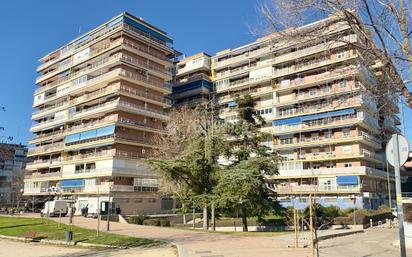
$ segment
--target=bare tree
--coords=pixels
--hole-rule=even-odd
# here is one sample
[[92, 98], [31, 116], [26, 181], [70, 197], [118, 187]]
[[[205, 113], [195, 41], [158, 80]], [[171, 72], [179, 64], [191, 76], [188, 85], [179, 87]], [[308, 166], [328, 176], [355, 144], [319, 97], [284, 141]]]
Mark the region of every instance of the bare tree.
[[[412, 108], [412, 94], [405, 85], [404, 81], [411, 79], [412, 65], [412, 50], [411, 46], [412, 32], [412, 9], [411, 0], [269, 0], [260, 5], [260, 11], [269, 25], [269, 32], [276, 32], [284, 39], [292, 39], [296, 42], [318, 39], [322, 35], [329, 33], [331, 28], [330, 24], [334, 23], [342, 26], [349, 25], [361, 40], [353, 41], [338, 35], [329, 39], [334, 42], [345, 42], [357, 50], [364, 58], [368, 66], [380, 71], [379, 87], [371, 91], [380, 99], [382, 109], [386, 108], [385, 101], [394, 97], [397, 93], [401, 93], [408, 105]], [[320, 26], [295, 29], [308, 23], [326, 17], [331, 17]], [[334, 26], [335, 31], [339, 31], [339, 26]]]

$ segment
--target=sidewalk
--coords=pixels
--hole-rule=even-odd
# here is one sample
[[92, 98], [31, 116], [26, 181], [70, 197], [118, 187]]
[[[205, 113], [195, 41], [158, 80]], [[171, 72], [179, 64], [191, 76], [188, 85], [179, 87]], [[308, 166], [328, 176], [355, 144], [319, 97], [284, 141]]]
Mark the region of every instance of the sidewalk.
[[[178, 245], [179, 251], [181, 257], [206, 257], [211, 256], [218, 257], [265, 257], [275, 255], [281, 257], [301, 257], [310, 256], [310, 249], [304, 248], [287, 248], [291, 243], [290, 238], [252, 236], [230, 235], [215, 233], [160, 227], [145, 226], [112, 222], [110, 224], [111, 233], [119, 234], [166, 241], [174, 243]], [[74, 217], [74, 225], [96, 230], [98, 220], [89, 218]], [[105, 231], [106, 225], [106, 221], [100, 223], [101, 231]], [[62, 222], [68, 224], [69, 218], [62, 218]], [[58, 217], [53, 219], [58, 222]]]

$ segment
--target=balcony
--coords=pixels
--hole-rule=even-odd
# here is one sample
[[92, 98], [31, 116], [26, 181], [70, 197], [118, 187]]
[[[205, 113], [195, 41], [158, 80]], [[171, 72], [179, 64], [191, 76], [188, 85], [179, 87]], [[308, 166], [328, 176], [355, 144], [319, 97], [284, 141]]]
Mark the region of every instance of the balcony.
[[361, 185], [327, 185], [329, 186], [321, 185], [292, 185], [288, 184], [290, 185], [283, 185], [285, 186], [280, 185], [276, 187], [275, 191], [279, 194], [296, 194], [303, 193], [301, 194], [313, 193], [317, 193], [315, 192], [322, 193], [357, 193], [361, 192]]
[[[137, 51], [142, 52], [151, 56], [155, 57], [164, 63], [170, 63], [170, 60], [166, 58], [166, 56], [156, 51], [152, 50], [148, 47], [144, 47], [139, 44], [137, 44], [132, 41], [125, 39], [124, 40], [124, 46], [125, 46]], [[171, 75], [172, 74], [167, 71], [166, 72], [167, 75]]]
[[281, 150], [298, 148], [309, 147], [320, 145], [338, 144], [348, 142], [357, 141], [361, 141], [376, 148], [381, 149], [381, 141], [370, 135], [364, 132], [360, 132], [362, 133], [353, 134], [349, 136], [345, 137], [341, 136], [323, 137], [310, 138], [308, 137], [302, 138], [299, 140], [298, 138], [294, 138], [292, 143], [284, 144], [280, 143], [280, 142], [273, 144], [273, 149]]
[[60, 172], [50, 172], [48, 173], [34, 173], [31, 175], [27, 175], [23, 178], [26, 180], [42, 181], [53, 180], [57, 180], [61, 178], [62, 177], [62, 173]]
[[69, 102], [65, 101], [59, 103], [57, 103], [51, 106], [41, 109], [38, 110], [32, 113], [32, 119], [38, 119], [42, 117], [59, 111], [63, 110], [69, 106]]
[[150, 125], [143, 122], [144, 121], [139, 121], [126, 118], [120, 116], [117, 122], [119, 124], [137, 128], [144, 130], [157, 132], [158, 133], [166, 133], [166, 132], [163, 128], [154, 126], [150, 126]]
[[337, 126], [344, 125], [342, 124], [348, 125], [355, 124], [359, 122], [361, 120], [356, 117], [349, 116], [351, 117], [342, 117], [339, 119], [329, 120], [325, 119], [321, 120], [316, 120], [309, 123], [310, 122], [296, 124], [291, 126], [285, 125], [284, 124], [266, 128], [267, 132], [269, 132], [269, 131], [275, 135], [285, 134], [289, 134], [289, 133], [302, 131], [302, 132], [309, 129], [311, 130], [315, 130], [327, 128], [331, 128]]
[[[350, 174], [351, 175], [362, 175], [375, 174], [377, 170], [363, 166], [358, 167], [340, 168], [330, 168], [308, 169], [294, 169], [290, 170], [286, 169], [279, 169], [279, 174], [272, 177], [276, 179], [293, 178], [308, 178], [322, 176], [342, 176]], [[300, 162], [295, 162], [296, 165]]]
[[126, 112], [136, 112], [145, 116], [147, 116], [155, 118], [162, 120], [168, 120], [168, 118], [167, 113], [151, 108], [142, 106], [132, 103], [124, 101], [119, 101], [118, 104], [119, 108], [124, 108]]
[[61, 163], [61, 159], [59, 158], [55, 159], [51, 159], [43, 160], [44, 159], [35, 160], [31, 162], [26, 164], [26, 169], [29, 170], [34, 170], [39, 168], [43, 168], [53, 166], [60, 165]]
[[123, 26], [122, 24], [117, 24], [115, 25], [110, 27], [104, 28], [93, 34], [90, 38], [90, 39], [84, 41], [80, 44], [75, 45], [77, 46], [72, 45], [68, 45], [64, 48], [60, 49], [60, 55], [52, 60], [44, 63], [38, 66], [37, 71], [40, 71], [49, 66], [58, 62], [59, 61], [72, 54], [78, 49], [83, 47], [86, 45], [91, 45], [96, 42], [102, 39], [100, 36], [105, 35], [109, 36], [109, 33], [111, 33], [117, 30]]
[[[117, 54], [110, 57], [104, 58], [97, 62], [93, 63], [89, 66], [76, 72], [72, 73], [68, 76], [60, 78], [57, 80], [40, 88], [36, 89], [35, 94], [42, 92], [75, 78], [76, 77], [86, 74], [92, 71], [102, 67], [107, 64], [112, 63], [119, 60], [120, 56]], [[103, 52], [103, 51], [120, 46], [123, 42], [122, 38], [112, 42], [104, 45], [96, 49], [91, 51], [87, 59], [92, 59]], [[45, 75], [39, 76], [36, 81], [36, 85], [40, 83], [40, 81], [44, 80]], [[56, 70], [53, 74], [55, 75], [64, 70], [63, 68]], [[78, 63], [74, 64], [70, 63], [74, 66], [80, 64]], [[51, 74], [45, 74], [50, 75]]]
[[310, 69], [314, 69], [329, 65], [336, 63], [345, 61], [357, 58], [357, 55], [348, 55], [350, 56], [337, 60], [333, 60], [330, 58], [325, 58], [321, 60], [315, 58], [314, 61], [305, 63], [304, 65], [294, 66], [294, 65], [274, 71], [270, 74], [267, 74], [264, 76], [256, 78], [246, 78], [233, 82], [225, 84], [219, 85], [217, 87], [217, 92], [222, 92], [235, 87], [237, 88], [241, 88], [245, 86], [249, 86], [252, 84], [263, 83], [264, 81], [268, 81], [274, 78], [281, 77], [295, 73], [302, 72]]
[[109, 123], [113, 123], [113, 122], [117, 121], [117, 115], [108, 115], [110, 116], [106, 116], [102, 119], [95, 120], [91, 122], [84, 123], [77, 125], [72, 126], [66, 129], [66, 132], [71, 132], [77, 130], [79, 130], [95, 126], [102, 125]]
[[110, 111], [114, 109], [118, 106], [120, 100], [116, 99], [111, 101], [96, 105], [85, 109], [80, 110], [70, 114], [69, 116], [69, 120], [71, 121], [80, 119], [85, 117], [102, 112], [106, 112]]
[[34, 148], [29, 149], [27, 154], [28, 156], [42, 154], [59, 151], [63, 150], [64, 146], [64, 142], [60, 142], [58, 143], [54, 143], [46, 145], [40, 146], [38, 146]]
[[267, 47], [257, 49], [250, 51], [248, 51], [238, 56], [227, 59], [220, 61], [214, 63], [214, 68], [216, 69], [223, 68], [221, 67], [232, 65], [236, 63], [244, 61], [248, 61], [249, 59], [268, 54], [274, 51], [272, 46], [265, 46]]
[[45, 134], [41, 134], [36, 137], [29, 140], [29, 144], [36, 144], [38, 142], [44, 141], [52, 139], [55, 139], [63, 137], [65, 133], [64, 130], [59, 130], [57, 131]]
[[31, 132], [37, 132], [45, 129], [52, 128], [58, 125], [62, 125], [67, 121], [67, 117], [65, 116], [60, 116], [57, 118], [51, 119], [44, 121], [40, 122], [37, 124], [32, 125], [32, 126], [30, 129]]
[[74, 155], [65, 157], [64, 161], [65, 163], [70, 162], [75, 162], [80, 160], [82, 161], [86, 160], [89, 161], [93, 159], [104, 159], [117, 157], [120, 158], [136, 160], [137, 159], [141, 159], [147, 157], [145, 154], [136, 152], [126, 151], [120, 150], [116, 150], [112, 149], [114, 150], [104, 150], [96, 152], [81, 154]]

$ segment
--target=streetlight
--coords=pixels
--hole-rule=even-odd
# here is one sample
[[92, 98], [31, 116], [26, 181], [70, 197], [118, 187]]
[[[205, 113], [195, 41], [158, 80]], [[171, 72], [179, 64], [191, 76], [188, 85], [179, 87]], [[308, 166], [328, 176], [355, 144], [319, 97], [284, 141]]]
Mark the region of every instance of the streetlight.
[[354, 205], [353, 216], [353, 225], [356, 225], [356, 197], [353, 193], [351, 196], [350, 194], [350, 199], [352, 200]]
[[111, 230], [110, 229], [110, 208], [111, 200], [110, 202], [111, 196], [111, 192], [113, 184], [114, 183], [110, 183], [109, 187], [108, 202], [107, 217], [107, 231]]

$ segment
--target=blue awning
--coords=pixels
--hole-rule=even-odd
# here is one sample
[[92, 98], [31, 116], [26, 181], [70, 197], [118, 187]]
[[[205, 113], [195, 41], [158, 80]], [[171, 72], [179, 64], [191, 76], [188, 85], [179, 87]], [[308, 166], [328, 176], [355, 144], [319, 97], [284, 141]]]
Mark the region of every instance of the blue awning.
[[319, 119], [331, 117], [345, 115], [351, 114], [355, 113], [355, 109], [351, 108], [349, 109], [345, 109], [331, 112], [327, 112], [318, 114], [304, 116], [302, 117], [302, 121], [314, 120]]
[[301, 123], [302, 119], [302, 117], [292, 117], [294, 118], [289, 118], [278, 120], [272, 121], [272, 124], [273, 126], [285, 124], [296, 124]]
[[113, 134], [115, 131], [115, 125], [110, 125], [101, 128], [89, 130], [82, 132], [69, 135], [68, 134], [65, 138], [65, 142], [67, 143], [70, 143], [82, 140]]
[[337, 176], [336, 179], [336, 183], [339, 185], [357, 185], [358, 183], [358, 176]]
[[84, 187], [84, 179], [73, 179], [71, 180], [62, 180], [61, 185], [62, 188], [67, 187]]

